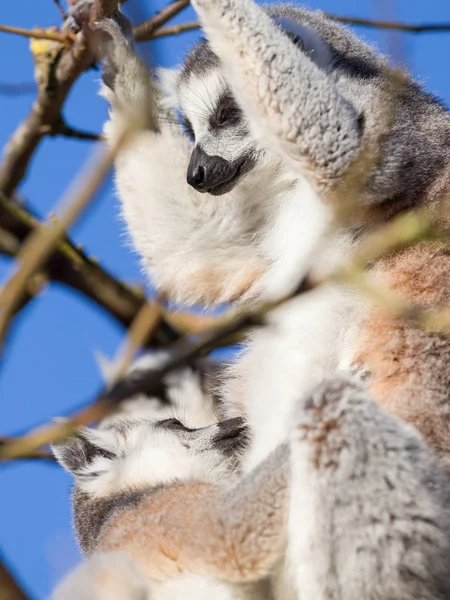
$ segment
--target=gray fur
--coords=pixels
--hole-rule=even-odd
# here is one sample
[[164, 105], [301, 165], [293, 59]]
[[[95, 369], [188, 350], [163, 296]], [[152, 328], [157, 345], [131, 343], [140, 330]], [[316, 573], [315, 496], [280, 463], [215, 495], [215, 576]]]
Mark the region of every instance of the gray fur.
[[414, 429], [389, 415], [367, 395], [363, 388], [347, 380], [337, 378], [319, 386], [297, 411], [297, 425], [293, 433], [291, 452], [292, 478], [308, 485], [308, 492], [299, 486], [293, 488], [291, 514], [304, 538], [300, 541], [293, 539], [289, 551], [296, 561], [305, 561], [297, 579], [298, 589], [311, 592], [305, 598], [353, 600], [411, 600], [416, 597], [425, 600], [443, 600], [450, 597], [450, 571], [448, 567], [450, 552], [450, 482], [448, 474]]
[[[262, 105], [254, 118], [265, 132], [276, 129], [284, 132], [285, 149], [297, 160], [306, 161], [320, 178], [332, 182], [346, 172], [361, 149], [379, 134], [381, 114], [392, 104], [395, 115], [388, 134], [382, 142], [381, 157], [363, 191], [362, 203], [389, 205], [385, 219], [402, 210], [415, 206], [424, 199], [432, 181], [438, 180], [450, 159], [450, 120], [448, 112], [439, 101], [406, 76], [402, 81], [391, 80], [387, 62], [347, 29], [328, 19], [320, 12], [287, 5], [268, 6], [264, 9], [286, 29], [291, 19], [293, 29], [305, 26], [326, 44], [331, 62], [325, 74], [324, 65], [316, 65], [300, 51], [292, 52], [290, 41], [286, 36], [275, 38], [273, 28], [261, 22], [260, 11], [251, 14], [239, 2], [223, 0], [209, 11], [224, 11], [230, 39], [239, 36], [239, 45], [246, 45], [259, 71], [263, 71], [271, 82], [270, 92], [263, 101], [252, 98], [254, 106]], [[235, 63], [232, 74], [227, 64], [226, 75], [238, 91], [238, 101], [249, 101], [251, 92], [245, 89], [247, 83], [241, 80], [240, 65]], [[289, 128], [284, 122], [282, 130], [278, 118], [270, 118], [270, 103], [276, 106], [280, 115], [289, 114]], [[195, 4], [202, 17], [202, 1], [198, 0]], [[200, 57], [207, 55], [204, 43]], [[205, 20], [204, 24], [208, 34], [210, 23]], [[219, 53], [229, 51], [218, 46]], [[205, 60], [208, 67], [213, 64], [211, 60]]]

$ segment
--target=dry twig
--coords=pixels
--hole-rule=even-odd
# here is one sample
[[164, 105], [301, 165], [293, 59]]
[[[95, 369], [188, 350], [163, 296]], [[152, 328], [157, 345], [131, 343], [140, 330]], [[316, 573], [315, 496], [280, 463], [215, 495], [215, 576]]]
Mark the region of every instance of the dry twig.
[[140, 42], [152, 39], [154, 33], [189, 5], [189, 0], [174, 0], [151, 18], [135, 27], [133, 31], [135, 40]]

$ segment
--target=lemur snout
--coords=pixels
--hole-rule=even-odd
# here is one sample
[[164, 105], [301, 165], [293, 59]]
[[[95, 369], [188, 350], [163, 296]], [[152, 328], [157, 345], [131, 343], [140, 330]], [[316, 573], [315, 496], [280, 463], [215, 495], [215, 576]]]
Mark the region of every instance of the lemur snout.
[[193, 150], [187, 172], [187, 183], [200, 192], [215, 195], [221, 195], [231, 190], [234, 186], [240, 174], [240, 165], [234, 161], [230, 162], [219, 156], [210, 156], [204, 152], [201, 146], [197, 145]]

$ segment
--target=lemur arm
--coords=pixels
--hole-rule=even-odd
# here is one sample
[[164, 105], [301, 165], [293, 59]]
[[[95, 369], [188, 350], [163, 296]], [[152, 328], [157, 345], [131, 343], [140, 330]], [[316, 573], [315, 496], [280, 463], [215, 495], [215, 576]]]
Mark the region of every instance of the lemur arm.
[[[361, 145], [361, 137], [357, 111], [339, 92], [328, 74], [317, 65], [298, 47], [289, 38], [253, 0], [193, 0], [192, 4], [196, 10], [213, 49], [220, 58], [237, 99], [243, 108], [256, 134], [281, 152], [304, 172], [311, 175], [318, 185], [327, 185], [343, 175], [357, 155]], [[292, 25], [297, 29], [302, 29], [297, 23]]]
[[262, 272], [264, 259], [253, 243], [253, 220], [243, 223], [235, 217], [242, 212], [243, 199], [234, 194], [224, 195], [219, 203], [215, 197], [205, 197], [187, 184], [186, 175], [193, 144], [184, 133], [173, 109], [166, 100], [150, 72], [137, 55], [131, 36], [131, 27], [125, 16], [118, 10], [109, 18], [89, 26], [89, 16], [94, 0], [80, 0], [71, 10], [74, 28], [84, 27], [88, 38], [98, 58], [105, 60], [103, 94], [111, 104], [110, 119], [104, 129], [108, 140], [114, 137], [124, 117], [139, 118], [141, 122], [153, 123], [157, 115], [156, 131], [149, 127], [138, 133], [122, 151], [116, 161], [116, 183], [124, 218], [135, 248], [142, 259], [144, 267], [157, 287], [176, 301], [210, 304], [230, 301], [241, 295]]
[[213, 577], [232, 582], [255, 581], [268, 574], [283, 554], [286, 546], [288, 507], [289, 452], [286, 444], [280, 447], [270, 455], [268, 459], [231, 489], [223, 491], [210, 484], [188, 483], [176, 484], [152, 493], [136, 506], [118, 513], [103, 530], [96, 551], [103, 552], [122, 550], [134, 558], [149, 579], [162, 581], [183, 573]]

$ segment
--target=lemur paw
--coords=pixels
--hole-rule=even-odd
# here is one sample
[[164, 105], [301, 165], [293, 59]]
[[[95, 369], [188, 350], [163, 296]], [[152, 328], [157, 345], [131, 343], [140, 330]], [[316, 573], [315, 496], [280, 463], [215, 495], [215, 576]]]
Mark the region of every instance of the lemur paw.
[[70, 9], [70, 14], [64, 26], [75, 32], [82, 31], [97, 61], [106, 59], [103, 71], [103, 80], [108, 87], [113, 89], [117, 71], [124, 62], [125, 55], [129, 53], [133, 46], [133, 34], [132, 25], [120, 10], [116, 10], [109, 18], [105, 18], [98, 21], [92, 21], [92, 12], [96, 0], [81, 0]]

